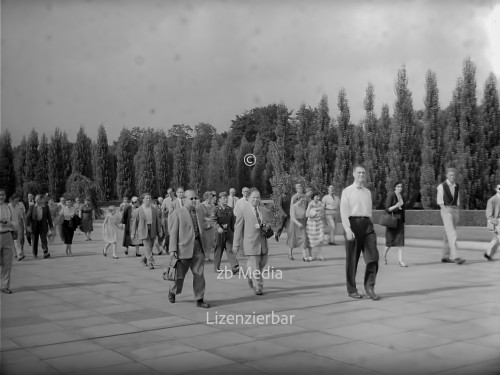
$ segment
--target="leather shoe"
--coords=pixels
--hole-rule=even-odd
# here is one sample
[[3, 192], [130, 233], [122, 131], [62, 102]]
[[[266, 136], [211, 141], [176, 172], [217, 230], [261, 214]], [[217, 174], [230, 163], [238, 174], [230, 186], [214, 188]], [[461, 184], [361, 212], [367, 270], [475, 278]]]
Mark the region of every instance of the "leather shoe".
[[12, 294], [12, 291], [9, 289], [7, 288], [3, 288], [1, 289], [2, 293], [8, 294]]
[[465, 259], [461, 258], [455, 258], [454, 262], [459, 265], [463, 264], [467, 261]]
[[43, 257], [45, 258], [43, 259], [46, 259], [50, 257], [50, 253], [45, 253]]
[[374, 290], [372, 288], [364, 290], [366, 291], [367, 296], [373, 300], [379, 300], [380, 298], [379, 296], [375, 294]]
[[454, 263], [454, 261], [449, 258], [442, 258], [441, 261], [443, 263]]
[[197, 308], [198, 307], [205, 308], [210, 308], [210, 305], [202, 300], [198, 300], [196, 303]]
[[175, 294], [170, 292], [168, 294], [168, 299], [171, 303], [175, 303]]
[[363, 297], [359, 294], [356, 292], [351, 293], [347, 294], [349, 295], [349, 297], [356, 299], [362, 299]]
[[17, 259], [19, 260], [17, 261], [23, 261], [21, 260], [25, 259], [25, 255], [23, 255]]
[[258, 295], [263, 295], [263, 291], [261, 289], [257, 289], [256, 291], [255, 289], [255, 294]]
[[[485, 251], [484, 256], [484, 258], [488, 260], [488, 261], [492, 261], [493, 260], [491, 256], [489, 256]], [[23, 255], [22, 259], [24, 257]], [[22, 258], [18, 259], [21, 260], [21, 259]]]

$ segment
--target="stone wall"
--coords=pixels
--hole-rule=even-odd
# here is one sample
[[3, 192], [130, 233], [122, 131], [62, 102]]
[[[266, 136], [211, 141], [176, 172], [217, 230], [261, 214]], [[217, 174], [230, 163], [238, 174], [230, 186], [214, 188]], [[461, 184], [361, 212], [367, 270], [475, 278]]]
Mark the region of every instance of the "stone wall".
[[[440, 213], [440, 210], [406, 210], [405, 217], [406, 225], [434, 225], [441, 226], [443, 225]], [[459, 217], [459, 226], [478, 226], [482, 227], [486, 226], [486, 218], [484, 210], [477, 211], [469, 210], [460, 210]], [[380, 216], [384, 211], [382, 210], [373, 210], [373, 222], [378, 224]]]

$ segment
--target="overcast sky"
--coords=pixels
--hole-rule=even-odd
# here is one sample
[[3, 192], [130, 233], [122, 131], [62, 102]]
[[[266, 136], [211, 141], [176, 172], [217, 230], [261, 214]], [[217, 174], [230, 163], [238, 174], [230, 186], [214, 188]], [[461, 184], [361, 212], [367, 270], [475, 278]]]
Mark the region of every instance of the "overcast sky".
[[364, 116], [363, 101], [368, 82], [374, 83], [377, 116], [384, 102], [392, 109], [395, 97], [393, 88], [398, 69], [405, 63], [415, 109], [423, 109], [425, 71], [432, 69], [437, 75], [441, 107], [447, 106], [466, 57], [470, 56], [477, 67], [478, 99], [482, 99], [482, 87], [489, 72], [495, 71], [493, 54], [498, 52], [498, 36], [495, 43], [488, 32], [495, 1], [317, 1], [254, 0], [250, 1], [74, 0], [2, 0], [2, 57], [2, 131], [9, 128], [15, 145], [34, 128], [50, 137], [57, 126], [66, 130], [71, 141], [75, 140], [79, 126], [84, 125], [88, 135], [95, 141], [100, 123], [105, 125], [110, 143], [117, 138], [122, 127], [142, 126], [168, 129], [174, 124], [194, 125], [206, 121], [221, 131], [227, 130], [235, 116], [254, 107], [283, 102], [291, 109], [297, 110], [302, 103], [315, 107], [324, 93], [329, 96], [330, 116], [338, 116], [337, 95], [342, 86], [347, 90], [352, 122], [357, 123]]

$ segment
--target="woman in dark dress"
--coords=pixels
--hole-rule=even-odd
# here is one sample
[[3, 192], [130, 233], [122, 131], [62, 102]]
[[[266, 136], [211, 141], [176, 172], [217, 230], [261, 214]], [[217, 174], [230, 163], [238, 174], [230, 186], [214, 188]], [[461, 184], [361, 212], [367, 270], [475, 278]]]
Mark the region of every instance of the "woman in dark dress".
[[90, 235], [93, 230], [93, 209], [90, 200], [90, 198], [85, 198], [84, 203], [81, 207], [80, 209], [81, 215], [81, 222], [80, 227], [81, 231], [85, 233], [86, 239], [84, 240], [88, 241], [91, 241]]
[[121, 223], [124, 230], [123, 234], [123, 238], [122, 245], [124, 249], [125, 254], [128, 255], [128, 249], [131, 245], [136, 247], [136, 256], [140, 257], [139, 246], [142, 246], [142, 243], [135, 243], [132, 241], [131, 234], [132, 216], [137, 216], [138, 209], [140, 206], [140, 202], [138, 197], [132, 197], [131, 203], [126, 205], [123, 210], [122, 215]]
[[62, 208], [60, 212], [60, 216], [62, 220], [62, 232], [64, 240], [64, 244], [66, 245], [66, 253], [68, 256], [72, 256], [72, 250], [71, 248], [74, 234], [77, 224], [75, 220], [76, 215], [76, 210], [70, 197], [68, 197], [65, 204]]
[[402, 189], [402, 182], [397, 182], [394, 187], [395, 191], [388, 194], [385, 207], [387, 212], [397, 217], [397, 224], [396, 228], [392, 228], [386, 227], [386, 234], [385, 232], [386, 241], [384, 255], [385, 264], [387, 264], [387, 253], [391, 247], [396, 247], [399, 251], [399, 265], [402, 267], [408, 267], [403, 261], [404, 233], [405, 214], [404, 203], [401, 195]]

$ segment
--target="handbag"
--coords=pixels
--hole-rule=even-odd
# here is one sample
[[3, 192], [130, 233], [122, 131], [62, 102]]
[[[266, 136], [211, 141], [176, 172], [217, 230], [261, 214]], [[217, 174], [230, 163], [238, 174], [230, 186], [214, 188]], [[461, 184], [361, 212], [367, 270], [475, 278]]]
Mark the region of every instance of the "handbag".
[[172, 256], [169, 263], [168, 267], [166, 267], [164, 272], [163, 274], [163, 278], [164, 280], [175, 281], [177, 280], [178, 269], [179, 263], [179, 259], [174, 256]]
[[261, 225], [260, 231], [264, 234], [267, 239], [272, 237], [274, 234], [274, 232], [270, 226], [265, 229]]
[[382, 215], [381, 215], [379, 224], [388, 228], [396, 228], [397, 226], [397, 218], [398, 217], [394, 216], [394, 213], [388, 214], [390, 213], [386, 212]]

